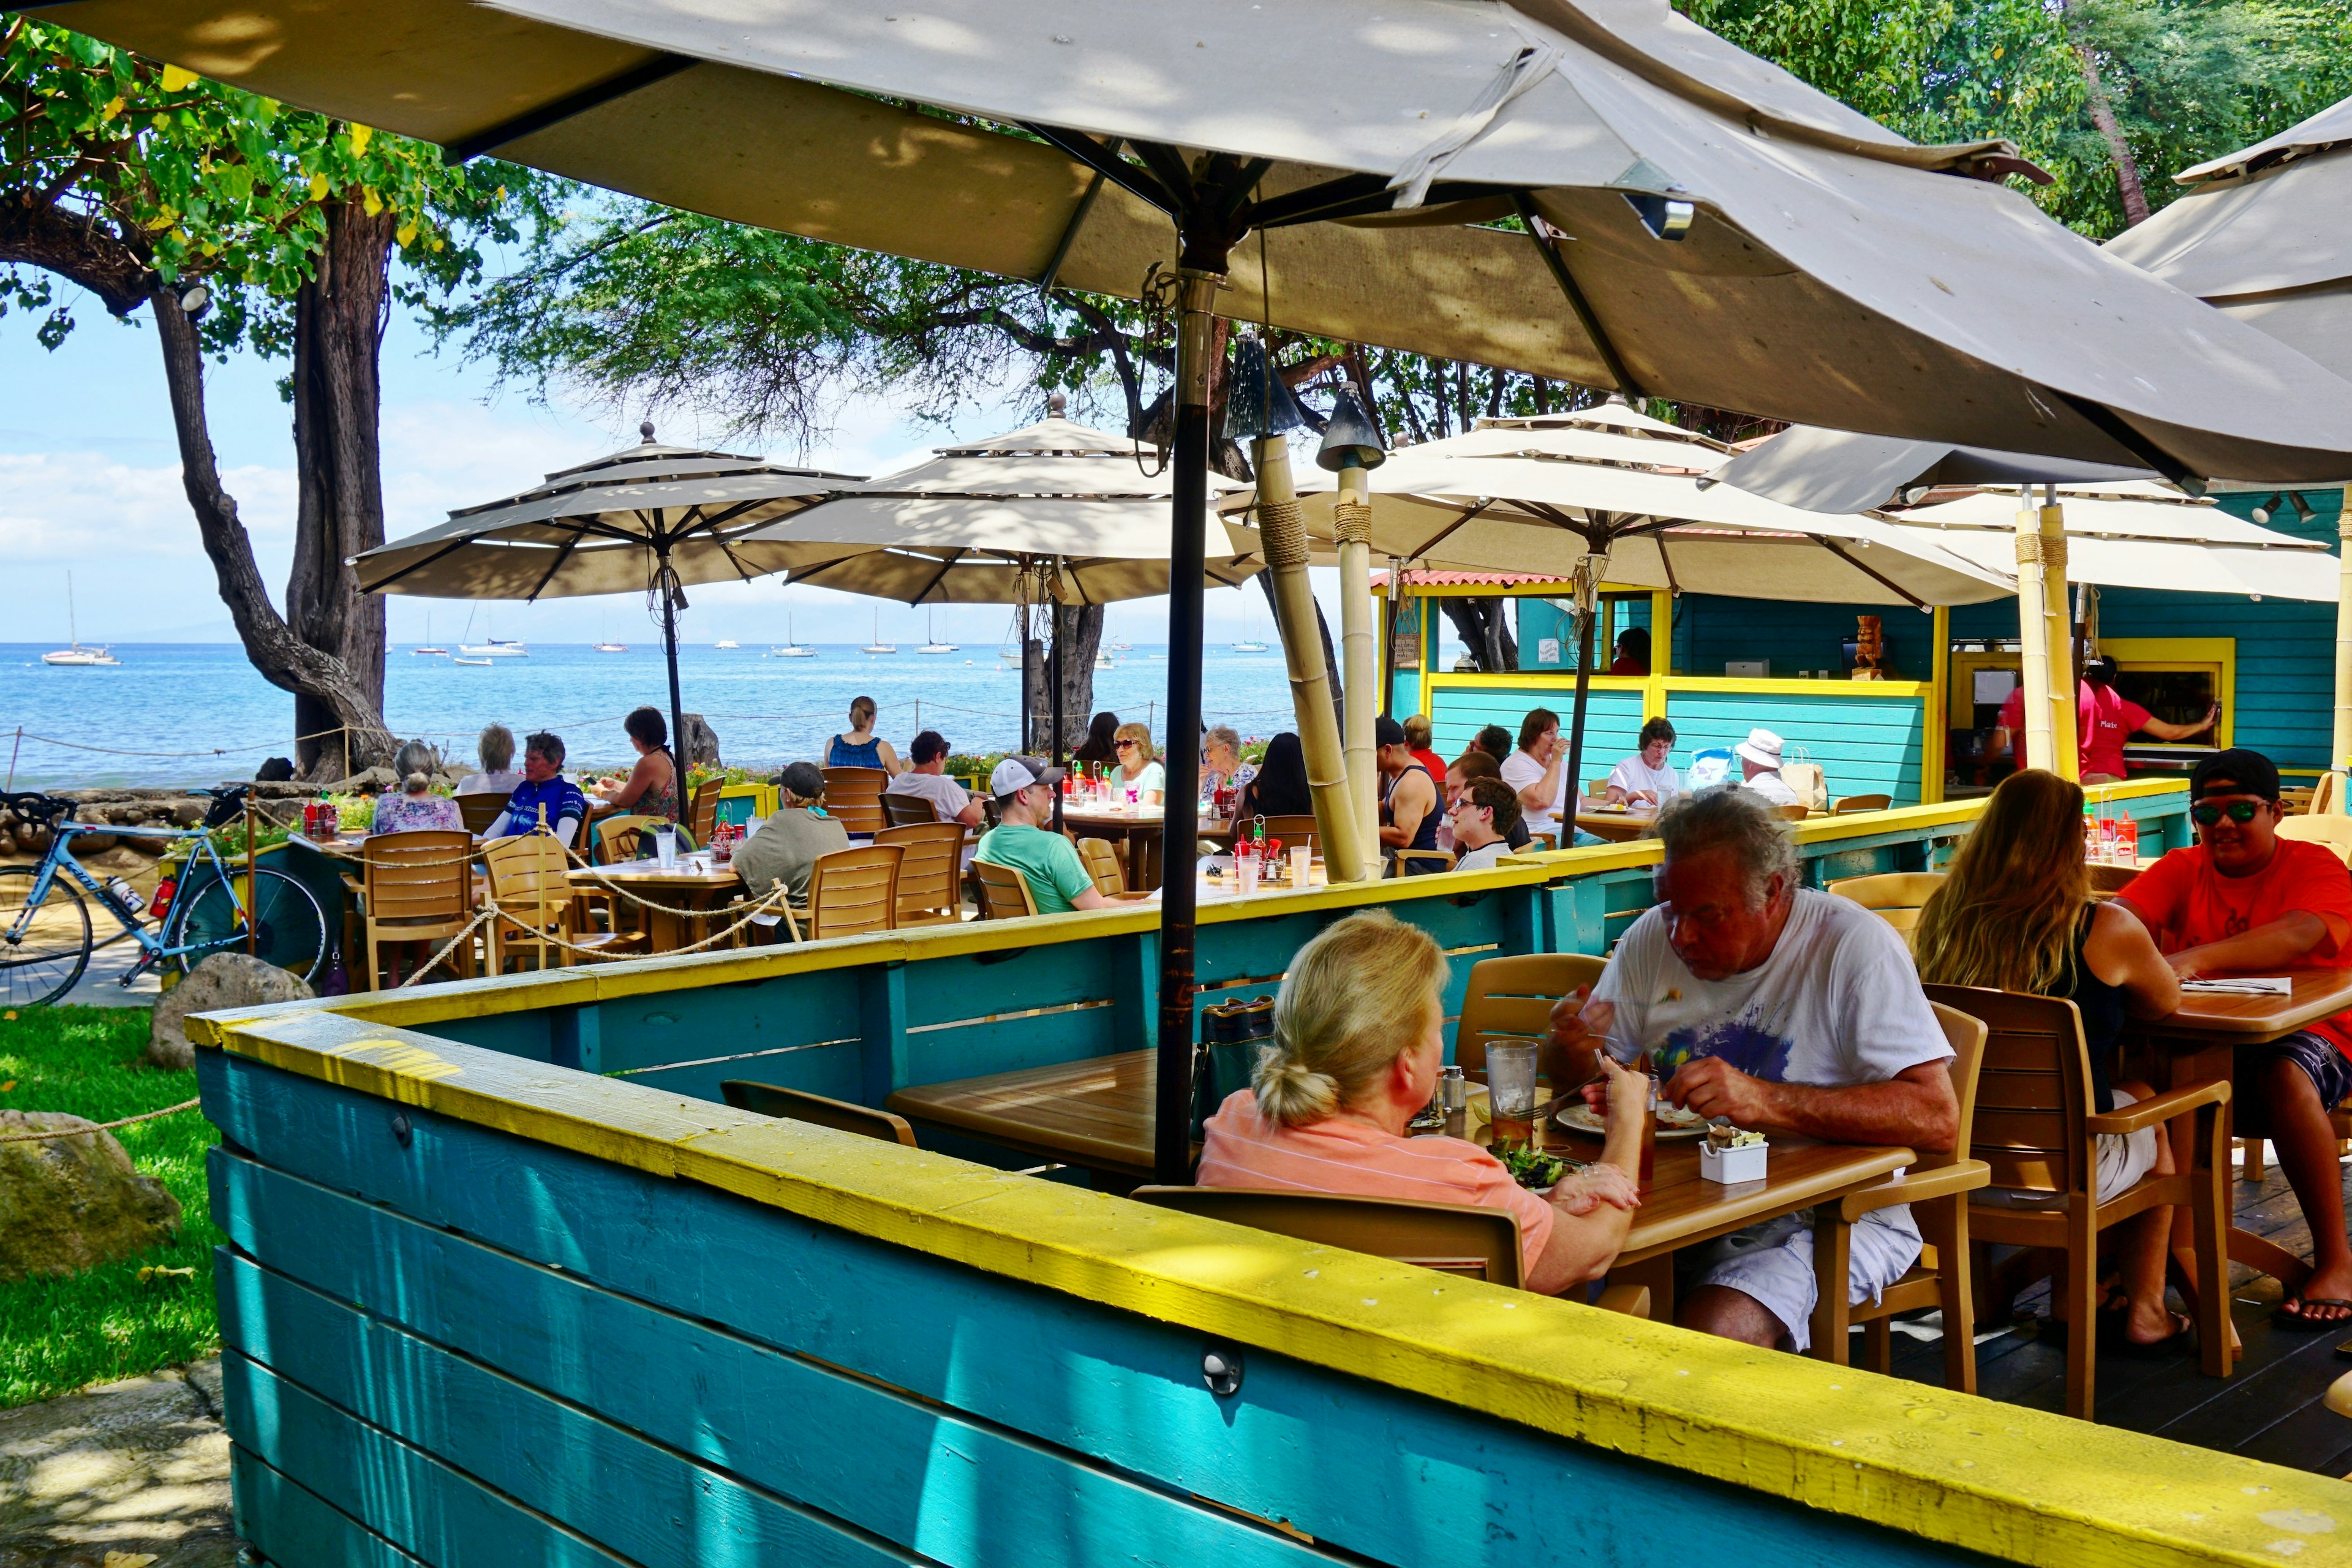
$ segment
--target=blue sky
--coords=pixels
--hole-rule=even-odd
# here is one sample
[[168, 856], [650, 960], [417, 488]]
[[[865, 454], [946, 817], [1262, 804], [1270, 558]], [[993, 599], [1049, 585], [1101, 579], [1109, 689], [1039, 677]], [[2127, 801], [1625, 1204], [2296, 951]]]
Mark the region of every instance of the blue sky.
[[[79, 326], [54, 353], [34, 342], [35, 318], [12, 313], [0, 322], [0, 526], [21, 610], [0, 640], [65, 641], [67, 574], [71, 571], [80, 637], [93, 642], [235, 640], [182, 490], [159, 355], [143, 315], [126, 326], [85, 297], [75, 301]], [[438, 522], [448, 510], [505, 496], [559, 468], [635, 441], [639, 411], [608, 421], [571, 406], [543, 407], [440, 354], [405, 317], [394, 316], [383, 353], [384, 486], [388, 531], [394, 537]], [[290, 556], [295, 488], [289, 413], [275, 386], [283, 364], [244, 354], [211, 370], [207, 405], [222, 476], [252, 534], [264, 579], [280, 593]], [[686, 634], [695, 640], [782, 641], [787, 607], [802, 640], [864, 642], [872, 633], [873, 601], [769, 583], [697, 587]], [[969, 411], [950, 432], [915, 423], [887, 405], [854, 405], [838, 411], [832, 442], [813, 452], [775, 457], [870, 474], [935, 444], [1010, 429], [1038, 416], [1015, 387], [995, 405]], [[551, 641], [589, 641], [605, 629], [623, 640], [651, 640], [641, 597], [634, 596], [497, 606], [497, 635]], [[389, 603], [394, 644], [424, 640], [429, 609], [436, 640], [457, 637], [471, 605], [394, 595]], [[943, 610], [945, 636], [964, 643], [993, 642], [1009, 613], [992, 605]], [[1165, 633], [1164, 600], [1113, 606], [1109, 626], [1132, 641], [1158, 641]], [[1208, 601], [1213, 641], [1243, 629], [1244, 595], [1218, 591]], [[905, 641], [920, 637], [928, 613], [885, 604], [883, 635]], [[689, 419], [656, 415], [664, 440], [704, 440]], [[1264, 600], [1253, 591], [1247, 600], [1263, 634]], [[1318, 583], [1336, 627], [1332, 584]]]

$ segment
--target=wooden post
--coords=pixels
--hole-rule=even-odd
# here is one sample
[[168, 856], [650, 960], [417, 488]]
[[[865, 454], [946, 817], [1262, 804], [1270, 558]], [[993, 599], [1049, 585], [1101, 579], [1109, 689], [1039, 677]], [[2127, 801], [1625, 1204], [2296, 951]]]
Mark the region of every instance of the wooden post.
[[2080, 780], [2078, 719], [2076, 713], [2079, 681], [2072, 654], [2074, 644], [2067, 581], [2067, 556], [2063, 509], [2056, 501], [2054, 488], [2045, 487], [2045, 504], [2039, 510], [2037, 521], [2042, 568], [2042, 606], [2046, 623], [2043, 640], [2050, 664], [2048, 672], [2052, 752], [2055, 771], [2068, 780]]
[[1341, 593], [1341, 656], [1344, 672], [1345, 765], [1348, 794], [1356, 815], [1358, 844], [1378, 843], [1378, 769], [1375, 753], [1375, 717], [1381, 708], [1373, 689], [1378, 675], [1370, 589], [1370, 515], [1366, 469], [1351, 463], [1338, 471], [1334, 513]]
[[247, 883], [246, 899], [246, 951], [248, 957], [256, 956], [257, 939], [256, 816], [252, 796], [248, 791], [245, 798], [246, 858]]
[[2021, 650], [2021, 684], [2023, 689], [2024, 766], [2047, 770], [2055, 769], [2051, 727], [2052, 711], [2047, 621], [2044, 604], [2044, 569], [2039, 518], [2022, 493], [2016, 521], [2017, 594]]

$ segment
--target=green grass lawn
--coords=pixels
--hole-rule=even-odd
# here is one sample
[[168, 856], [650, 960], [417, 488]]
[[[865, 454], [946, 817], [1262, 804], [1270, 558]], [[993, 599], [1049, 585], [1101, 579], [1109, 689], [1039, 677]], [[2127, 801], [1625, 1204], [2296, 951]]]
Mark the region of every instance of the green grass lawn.
[[[74, 1279], [0, 1283], [0, 1409], [46, 1398], [96, 1382], [132, 1375], [212, 1354], [219, 1341], [213, 1290], [212, 1250], [223, 1237], [210, 1221], [205, 1172], [205, 1152], [217, 1134], [196, 1110], [117, 1131], [133, 1163], [165, 1184], [184, 1207], [183, 1227], [175, 1240], [142, 1257], [100, 1267]], [[142, 1062], [150, 1016], [142, 1007], [23, 1007], [0, 1013], [0, 1110], [70, 1112], [100, 1122], [162, 1108], [196, 1096], [194, 1073], [163, 1071]], [[192, 1276], [138, 1279], [142, 1265], [194, 1269]]]

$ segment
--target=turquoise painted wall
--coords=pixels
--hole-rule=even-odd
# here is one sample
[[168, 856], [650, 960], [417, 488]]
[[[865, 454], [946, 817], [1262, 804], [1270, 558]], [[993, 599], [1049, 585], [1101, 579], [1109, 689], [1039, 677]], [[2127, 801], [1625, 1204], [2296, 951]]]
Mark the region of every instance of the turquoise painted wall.
[[1842, 670], [1842, 643], [1855, 636], [1858, 616], [1878, 614], [1893, 653], [1892, 671], [1904, 679], [1930, 679], [1933, 657], [1931, 616], [1905, 605], [1843, 605], [1685, 595], [1677, 602], [1675, 674], [1722, 677], [1727, 660], [1766, 658], [1771, 678], [1794, 678], [1800, 670]]
[[[1565, 728], [1573, 702], [1573, 684], [1564, 683], [1558, 690], [1441, 689], [1433, 694], [1433, 749], [1449, 761], [1468, 748], [1476, 731], [1486, 723], [1500, 724], [1517, 740], [1520, 723], [1529, 710], [1541, 705], [1560, 714]], [[1615, 762], [1637, 751], [1638, 733], [1643, 721], [1642, 693], [1637, 690], [1596, 689], [1590, 692], [1583, 770], [1587, 778], [1604, 777]], [[1677, 755], [1676, 766], [1687, 765], [1687, 756]]]
[[1889, 793], [1897, 805], [1920, 803], [1924, 722], [1920, 704], [1840, 694], [1826, 685], [1823, 695], [1668, 693], [1668, 717], [1678, 731], [1678, 752], [1733, 745], [1759, 725], [1782, 736], [1785, 760], [1799, 761], [1801, 748], [1823, 767], [1830, 795]]
[[[1515, 600], [1520, 669], [1530, 670], [1575, 669], [1578, 647], [1570, 611], [1547, 598], [1521, 597]], [[1612, 595], [1615, 612], [1612, 640], [1605, 640], [1596, 624], [1596, 670], [1606, 670], [1613, 658], [1613, 636], [1636, 626], [1647, 629], [1651, 621], [1648, 596], [1621, 598]], [[1558, 646], [1547, 650], [1547, 640]]]

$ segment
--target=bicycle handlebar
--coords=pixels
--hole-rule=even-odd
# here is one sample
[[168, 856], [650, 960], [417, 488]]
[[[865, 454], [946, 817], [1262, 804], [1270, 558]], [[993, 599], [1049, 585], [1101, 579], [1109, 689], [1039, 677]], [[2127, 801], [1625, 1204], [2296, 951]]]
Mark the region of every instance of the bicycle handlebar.
[[70, 820], [79, 803], [34, 792], [0, 794], [0, 808], [5, 808], [21, 821], [46, 826], [56, 819]]

